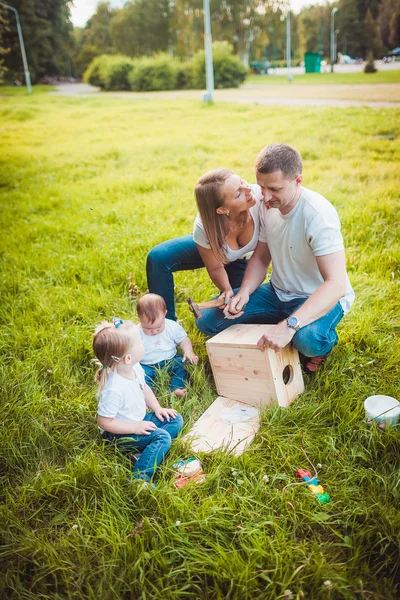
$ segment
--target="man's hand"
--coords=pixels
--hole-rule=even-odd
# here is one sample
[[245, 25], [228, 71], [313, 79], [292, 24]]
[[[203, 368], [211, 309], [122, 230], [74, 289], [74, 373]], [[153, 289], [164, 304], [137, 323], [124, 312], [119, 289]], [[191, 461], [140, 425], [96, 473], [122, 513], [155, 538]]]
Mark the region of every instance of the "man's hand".
[[156, 424], [150, 421], [140, 421], [136, 423], [135, 423], [133, 432], [132, 433], [136, 435], [150, 435], [152, 431], [154, 431], [157, 429]]
[[199, 357], [192, 352], [185, 352], [183, 355], [182, 362], [184, 362], [187, 360], [192, 364], [197, 365], [198, 363]]
[[170, 417], [174, 418], [177, 416], [177, 412], [175, 409], [169, 408], [163, 408], [161, 407], [155, 411], [155, 415], [160, 421], [164, 421], [164, 416], [166, 419], [168, 423], [170, 421]]
[[249, 294], [245, 292], [241, 292], [240, 289], [236, 296], [234, 296], [231, 298], [229, 303], [224, 310], [224, 314], [226, 318], [231, 319], [235, 319], [241, 316], [244, 312], [245, 307], [249, 299]]
[[276, 352], [290, 343], [296, 332], [295, 330], [287, 326], [286, 320], [282, 322], [276, 325], [261, 337], [257, 343], [258, 347], [263, 351], [267, 348], [273, 349]]

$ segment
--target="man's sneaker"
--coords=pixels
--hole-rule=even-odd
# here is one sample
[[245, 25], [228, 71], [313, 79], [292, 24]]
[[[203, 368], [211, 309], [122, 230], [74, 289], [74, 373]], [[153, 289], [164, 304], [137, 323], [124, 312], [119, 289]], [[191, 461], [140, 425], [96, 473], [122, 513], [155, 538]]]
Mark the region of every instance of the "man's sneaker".
[[326, 360], [330, 353], [328, 353], [320, 356], [310, 357], [301, 356], [301, 363], [304, 371], [309, 374], [313, 374], [322, 368], [323, 364]]

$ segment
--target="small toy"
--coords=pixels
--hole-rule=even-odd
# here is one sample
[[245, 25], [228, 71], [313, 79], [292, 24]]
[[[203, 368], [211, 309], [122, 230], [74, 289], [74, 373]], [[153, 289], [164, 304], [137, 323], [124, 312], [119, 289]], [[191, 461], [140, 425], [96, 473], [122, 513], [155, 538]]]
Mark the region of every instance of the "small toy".
[[325, 492], [323, 487], [319, 483], [318, 479], [312, 476], [312, 474], [309, 470], [299, 469], [296, 472], [296, 477], [297, 477], [307, 483], [307, 486], [311, 493], [316, 496], [319, 503], [324, 504], [330, 502], [330, 496]]
[[205, 481], [205, 477], [202, 466], [199, 460], [193, 457], [186, 460], [180, 460], [173, 464], [173, 468], [175, 472], [174, 486], [178, 488], [183, 487], [190, 482], [201, 483]]

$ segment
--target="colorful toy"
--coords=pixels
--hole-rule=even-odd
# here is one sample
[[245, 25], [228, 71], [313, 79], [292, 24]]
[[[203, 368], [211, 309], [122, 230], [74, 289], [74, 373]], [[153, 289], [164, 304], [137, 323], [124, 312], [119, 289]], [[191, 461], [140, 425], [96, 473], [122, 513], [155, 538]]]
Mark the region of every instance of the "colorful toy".
[[199, 460], [193, 457], [184, 460], [180, 460], [175, 463], [172, 468], [175, 470], [174, 476], [175, 474], [174, 486], [178, 488], [183, 487], [190, 482], [201, 483], [205, 481], [205, 477], [202, 466]]
[[312, 474], [309, 470], [299, 469], [296, 472], [296, 477], [297, 477], [307, 483], [307, 486], [311, 493], [316, 496], [319, 503], [324, 504], [330, 502], [330, 496], [325, 492], [323, 487], [319, 483], [318, 479], [312, 476]]

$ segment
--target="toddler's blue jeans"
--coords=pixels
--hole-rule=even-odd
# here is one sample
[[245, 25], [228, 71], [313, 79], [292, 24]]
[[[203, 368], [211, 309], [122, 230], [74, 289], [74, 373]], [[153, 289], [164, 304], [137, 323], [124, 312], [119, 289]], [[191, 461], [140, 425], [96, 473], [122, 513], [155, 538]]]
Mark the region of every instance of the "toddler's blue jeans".
[[[157, 294], [163, 297], [166, 303], [167, 313], [166, 317], [176, 321], [175, 305], [174, 300], [174, 284], [173, 273], [178, 271], [199, 269], [205, 267], [192, 236], [192, 234], [168, 240], [157, 245], [150, 251], [147, 257], [146, 268], [148, 287], [150, 292]], [[225, 269], [232, 288], [240, 287], [248, 261], [245, 259], [240, 259], [225, 265]]]
[[[224, 319], [223, 311], [217, 308], [202, 310], [203, 316], [196, 321], [198, 329], [208, 335], [212, 336], [233, 325], [241, 323], [254, 324], [276, 324], [289, 317], [305, 302], [308, 298], [297, 298], [287, 302], [282, 302], [278, 297], [273, 287], [269, 282], [261, 285], [250, 297], [243, 315], [236, 319]], [[314, 322], [301, 328], [293, 337], [292, 344], [300, 353], [307, 357], [321, 356], [328, 353], [338, 343], [338, 336], [336, 332], [336, 328], [344, 313], [339, 301], [327, 314]], [[234, 290], [235, 294], [239, 290]]]
[[157, 428], [148, 435], [120, 434], [116, 434], [105, 431], [102, 437], [111, 442], [115, 442], [118, 448], [123, 452], [141, 452], [141, 456], [134, 466], [133, 471], [134, 477], [148, 481], [152, 478], [157, 468], [168, 452], [171, 446], [172, 439], [176, 438], [183, 425], [183, 419], [179, 412], [175, 418], [170, 417], [169, 423], [164, 417], [164, 421], [160, 421], [153, 412], [145, 414], [144, 421], [151, 421], [156, 424]]
[[152, 365], [147, 365], [141, 364], [145, 372], [145, 379], [150, 388], [153, 388], [158, 371], [166, 367], [169, 375], [171, 375], [171, 380], [169, 388], [171, 392], [173, 390], [185, 388], [185, 382], [187, 378], [187, 374], [181, 356], [176, 356], [169, 360], [161, 361]]

